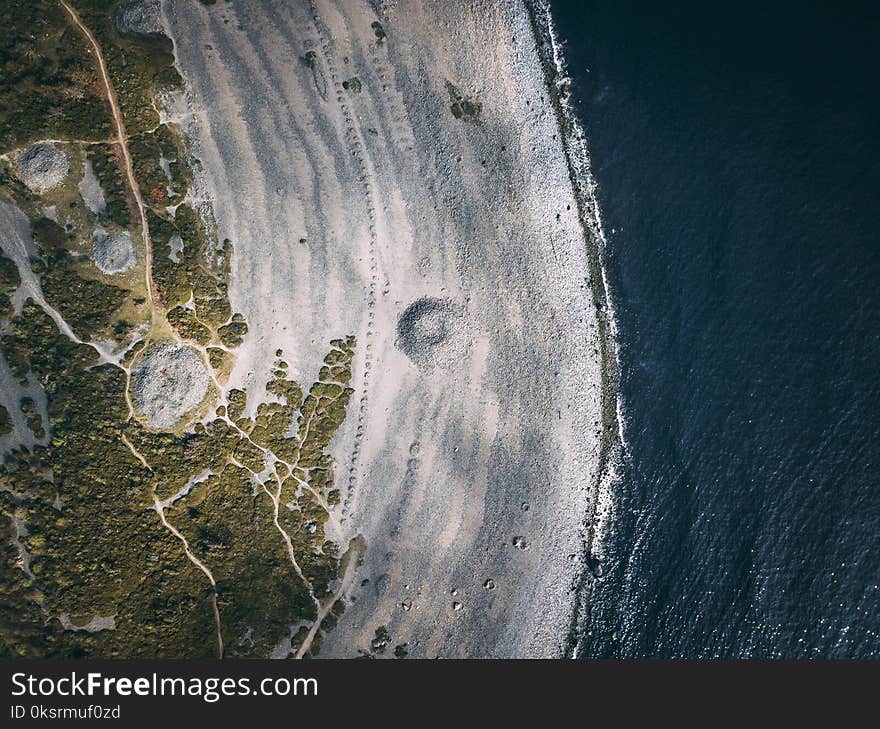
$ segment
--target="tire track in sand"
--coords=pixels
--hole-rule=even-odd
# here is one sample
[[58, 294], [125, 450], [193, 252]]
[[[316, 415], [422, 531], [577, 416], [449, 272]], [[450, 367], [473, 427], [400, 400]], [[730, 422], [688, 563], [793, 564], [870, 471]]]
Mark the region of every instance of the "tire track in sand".
[[370, 274], [368, 292], [368, 315], [364, 353], [363, 391], [359, 401], [356, 422], [355, 440], [348, 466], [348, 485], [339, 523], [345, 523], [356, 495], [360, 449], [368, 413], [372, 366], [374, 361], [372, 340], [375, 333], [375, 313], [379, 275], [378, 269], [376, 221], [377, 211], [371, 177], [367, 167], [367, 153], [360, 129], [346, 100], [345, 91], [340, 80], [329, 38], [330, 31], [322, 20], [315, 0], [310, 0], [309, 7], [324, 62], [327, 68], [337, 104], [345, 125], [345, 138], [351, 155], [355, 162], [367, 207], [369, 225], [368, 254]]

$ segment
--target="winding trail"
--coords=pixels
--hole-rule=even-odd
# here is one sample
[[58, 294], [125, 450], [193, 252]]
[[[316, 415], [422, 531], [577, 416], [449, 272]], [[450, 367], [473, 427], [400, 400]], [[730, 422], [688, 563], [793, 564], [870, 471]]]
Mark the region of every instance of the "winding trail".
[[191, 551], [186, 537], [165, 519], [163, 503], [153, 493], [154, 509], [158, 514], [163, 525], [182, 543], [186, 556], [196, 566], [206, 575], [212, 586], [211, 601], [215, 619], [218, 648], [218, 658], [222, 658], [224, 649], [219, 609], [217, 602], [216, 582], [209, 568]]
[[273, 494], [264, 484], [262, 488], [269, 497], [273, 504], [273, 521], [276, 528], [282, 536], [286, 544], [290, 560], [296, 572], [308, 590], [312, 598], [320, 609], [317, 599], [314, 594], [313, 587], [302, 571], [295, 557], [295, 553], [290, 536], [281, 526], [278, 518], [282, 486], [282, 482], [276, 471], [274, 477], [278, 486], [278, 490]]
[[116, 137], [114, 141], [119, 145], [122, 155], [127, 181], [138, 209], [141, 225], [141, 234], [145, 251], [145, 283], [153, 321], [155, 325], [156, 310], [152, 274], [152, 244], [146, 214], [146, 209], [134, 174], [132, 160], [128, 147], [124, 123], [119, 105], [100, 46], [89, 28], [83, 23], [76, 10], [65, 0], [58, 0], [75, 24], [85, 36], [93, 48], [111, 108], [116, 128]]
[[295, 659], [302, 659], [309, 650], [324, 620], [335, 604], [347, 591], [357, 570], [358, 563], [364, 551], [364, 547], [361, 537], [356, 537], [350, 544], [349, 550], [343, 558], [346, 562], [344, 573], [339, 586], [335, 593], [322, 604], [318, 603], [318, 614], [303, 642], [295, 654]]
[[[162, 324], [164, 317], [154, 286], [152, 274], [153, 252], [146, 207], [135, 174], [122, 112], [101, 47], [95, 36], [68, 0], [58, 0], [70, 19], [87, 40], [93, 51], [113, 117], [115, 134], [107, 143], [118, 145], [127, 186], [137, 207], [144, 250], [145, 282], [152, 329]], [[350, 545], [345, 572], [337, 591], [322, 603], [298, 564], [290, 536], [280, 524], [278, 515], [282, 494], [282, 480], [275, 470], [277, 492], [262, 485], [274, 506], [273, 522], [285, 542], [293, 568], [305, 585], [315, 604], [317, 615], [306, 638], [295, 656], [302, 657], [310, 648], [326, 616], [350, 584], [362, 547]], [[187, 539], [165, 516], [165, 502], [159, 500], [153, 487], [151, 491], [153, 506], [162, 524], [180, 543], [188, 560], [203, 573], [211, 585], [210, 600], [215, 621], [218, 658], [223, 658], [224, 648], [221, 620], [217, 597], [217, 584], [210, 569], [191, 549]], [[371, 240], [370, 253], [371, 282], [370, 287], [370, 309], [376, 304], [377, 272], [375, 218], [376, 210], [366, 168], [363, 144], [357, 135], [351, 114], [343, 103], [341, 109], [352, 137], [351, 152], [359, 166], [368, 202]], [[97, 350], [103, 362], [111, 362], [125, 371], [127, 380], [131, 377], [131, 367], [122, 366], [118, 359], [91, 342], [81, 342], [59, 314], [41, 299], [40, 304], [48, 311], [62, 332], [74, 342], [88, 344]], [[301, 488], [309, 491], [325, 511], [338, 534], [342, 534], [342, 530], [321, 494], [295, 475], [295, 467], [279, 459], [269, 449], [258, 446], [236, 426], [243, 437], [262, 451], [287, 467]], [[153, 471], [146, 459], [123, 432], [121, 439], [133, 456], [149, 471]], [[363, 395], [358, 420], [362, 427], [368, 398]], [[134, 409], [127, 385], [126, 396], [129, 418], [133, 417]], [[322, 45], [328, 65], [332, 64], [327, 40], [322, 38]], [[308, 438], [313, 412], [306, 425], [302, 443]], [[333, 81], [341, 99], [341, 85], [334, 70]], [[368, 355], [364, 384], [366, 390], [370, 368]], [[223, 390], [210, 368], [208, 369], [219, 392]], [[193, 342], [206, 360], [206, 347]], [[356, 451], [350, 468], [354, 474], [357, 459]], [[371, 337], [373, 324], [371, 320], [367, 335]], [[320, 23], [315, 10], [316, 25]], [[63, 140], [68, 143], [81, 140]]]
[[146, 469], [147, 468], [152, 474], [153, 470], [144, 457], [135, 447], [127, 437], [124, 433], [121, 436], [122, 441], [128, 448], [134, 457], [138, 459]]

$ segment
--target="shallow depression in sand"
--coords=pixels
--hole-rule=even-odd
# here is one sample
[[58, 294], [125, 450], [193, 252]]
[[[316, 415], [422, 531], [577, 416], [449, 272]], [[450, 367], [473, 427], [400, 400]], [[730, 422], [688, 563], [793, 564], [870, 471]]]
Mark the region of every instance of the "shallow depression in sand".
[[410, 304], [398, 318], [396, 346], [403, 352], [417, 365], [425, 370], [436, 366], [449, 366], [465, 353], [468, 344], [466, 324], [462, 308], [452, 300], [424, 297]]
[[132, 385], [134, 401], [138, 411], [145, 417], [150, 426], [159, 429], [168, 429], [173, 427], [188, 413], [195, 409], [202, 401], [207, 393], [209, 378], [204, 362], [196, 350], [188, 346], [166, 343], [150, 349], [139, 361], [132, 374]]

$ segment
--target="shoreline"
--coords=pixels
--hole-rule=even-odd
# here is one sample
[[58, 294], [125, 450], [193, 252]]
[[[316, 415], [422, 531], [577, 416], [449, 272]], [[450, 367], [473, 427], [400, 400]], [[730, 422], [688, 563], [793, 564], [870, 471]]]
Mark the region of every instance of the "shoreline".
[[557, 121], [568, 166], [569, 176], [578, 206], [578, 216], [584, 231], [590, 272], [590, 289], [599, 327], [602, 406], [602, 431], [597, 469], [594, 477], [592, 505], [584, 517], [584, 563], [586, 568], [578, 581], [571, 623], [566, 640], [565, 657], [575, 657], [582, 637], [580, 629], [586, 622], [590, 607], [591, 588], [594, 580], [602, 576], [601, 537], [613, 504], [612, 487], [619, 476], [615, 469], [624, 451], [622, 408], [619, 389], [620, 365], [615, 318], [604, 261], [606, 243], [596, 194], [597, 183], [593, 175], [583, 129], [566, 93], [560, 93], [560, 85], [568, 82], [565, 64], [548, 0], [523, 0], [535, 38], [548, 91]]
[[[322, 3], [319, 29], [310, 4], [294, 5], [269, 34], [254, 31], [264, 7], [244, 0], [219, 11], [166, 2], [166, 15], [175, 41], [176, 61], [191, 93], [188, 131], [217, 214], [218, 237], [235, 241], [229, 298], [252, 327], [231, 381], [260, 388], [265, 359], [282, 346], [295, 374], [308, 366], [319, 339], [349, 331], [363, 344], [351, 380], [359, 397], [333, 444], [346, 534], [366, 536], [365, 563], [345, 596], [349, 607], [325, 640], [322, 653], [341, 656], [368, 649], [380, 627], [415, 656], [556, 657], [570, 653], [566, 630], [580, 621], [579, 599], [573, 594], [586, 568], [584, 512], [597, 513], [595, 477], [600, 446], [601, 395], [604, 322], [587, 286], [601, 278], [590, 258], [586, 197], [574, 182], [571, 154], [556, 136], [562, 127], [548, 104], [555, 92], [540, 64], [542, 45], [519, 1], [479, 14], [466, 5], [413, 7], [408, 14], [373, 15], [367, 6]], [[459, 367], [423, 369], [395, 345], [399, 316], [424, 297], [453, 301], [463, 323]], [[450, 113], [448, 82], [480, 104], [482, 118], [476, 123]], [[310, 63], [280, 63], [315, 49]], [[349, 74], [358, 77], [357, 92], [341, 87]], [[386, 28], [379, 44], [370, 23]], [[440, 38], [425, 28], [447, 28]], [[295, 117], [274, 110], [298, 108]]]

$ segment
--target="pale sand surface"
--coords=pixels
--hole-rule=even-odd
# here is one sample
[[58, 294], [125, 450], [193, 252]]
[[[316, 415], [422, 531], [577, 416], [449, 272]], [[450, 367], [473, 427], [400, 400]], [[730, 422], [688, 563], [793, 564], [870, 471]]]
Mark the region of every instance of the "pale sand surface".
[[[581, 564], [583, 518], [590, 511], [600, 416], [596, 318], [589, 295], [584, 237], [526, 11], [519, 2], [404, 2], [235, 0], [206, 7], [190, 0], [165, 0], [164, 15], [190, 95], [173, 113], [190, 133], [220, 237], [234, 241], [230, 297], [251, 328], [229, 385], [262, 389], [279, 346], [297, 379], [309, 385], [332, 338], [354, 333], [358, 339], [350, 414], [332, 445], [344, 501], [336, 514], [349, 536], [364, 535], [365, 561], [347, 593], [349, 608], [324, 643], [321, 656], [351, 656], [368, 647], [377, 627], [386, 626], [393, 646], [407, 642], [410, 656], [559, 656], [568, 631]], [[455, 313], [454, 344], [440, 366], [423, 366], [398, 348], [398, 319], [409, 306], [425, 297], [449, 302]], [[478, 125], [453, 117], [446, 82], [483, 104]], [[381, 21], [388, 38], [378, 45], [372, 22]], [[362, 83], [360, 94], [341, 86], [354, 76]], [[313, 69], [301, 60], [310, 49], [317, 55]]]
[[[36, 275], [30, 270], [30, 258], [37, 255], [28, 218], [11, 202], [0, 196], [0, 248], [5, 255], [16, 263], [23, 284], [12, 297], [13, 304], [19, 313], [27, 297], [31, 297], [39, 302], [43, 301]], [[0, 436], [0, 457], [20, 446], [31, 448], [37, 444], [45, 444], [47, 439], [38, 440], [27, 426], [26, 419], [19, 406], [21, 398], [29, 397], [34, 401], [41, 416], [44, 428], [48, 430], [48, 418], [46, 396], [36, 376], [31, 372], [27, 387], [22, 387], [15, 377], [2, 354], [0, 354], [0, 402], [7, 408], [13, 430], [5, 436]]]
[[83, 163], [83, 175], [78, 187], [81, 196], [84, 202], [90, 211], [100, 218], [106, 214], [106, 202], [103, 190], [97, 177], [94, 172], [91, 160], [85, 159]]

